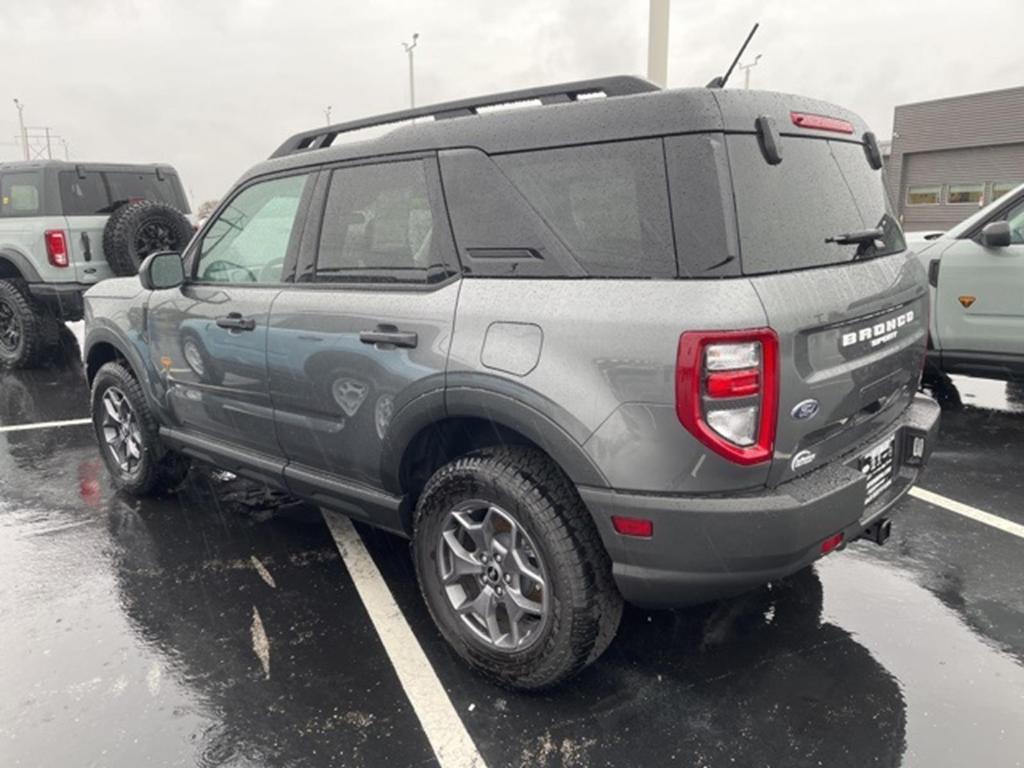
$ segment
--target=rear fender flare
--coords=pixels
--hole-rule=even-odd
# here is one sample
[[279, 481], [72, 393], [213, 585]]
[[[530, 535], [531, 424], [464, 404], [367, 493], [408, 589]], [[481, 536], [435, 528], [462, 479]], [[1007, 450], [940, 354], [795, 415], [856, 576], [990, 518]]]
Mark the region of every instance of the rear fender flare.
[[489, 421], [518, 433], [546, 452], [563, 470], [575, 484], [607, 488], [608, 481], [581, 445], [591, 433], [567, 412], [529, 388], [503, 378], [477, 374], [459, 374], [455, 380], [450, 375], [447, 388], [426, 393], [411, 401], [394, 415], [383, 447], [381, 461], [381, 476], [384, 487], [393, 493], [401, 493], [400, 469], [406, 449], [421, 430], [445, 418], [474, 418]]
[[9, 265], [16, 269], [27, 282], [41, 282], [41, 277], [29, 259], [21, 253], [5, 248], [0, 251], [0, 265]]

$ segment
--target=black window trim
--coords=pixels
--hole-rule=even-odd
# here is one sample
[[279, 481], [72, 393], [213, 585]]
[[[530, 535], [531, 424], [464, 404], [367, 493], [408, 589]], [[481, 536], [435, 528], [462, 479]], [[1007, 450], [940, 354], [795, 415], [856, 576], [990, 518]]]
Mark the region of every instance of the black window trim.
[[[435, 291], [461, 279], [462, 275], [442, 185], [437, 155], [433, 150], [364, 157], [319, 165], [320, 175], [315, 195], [311, 199], [305, 223], [302, 244], [297, 254], [293, 279], [288, 290], [298, 288], [304, 290], [347, 290], [417, 292]], [[316, 264], [331, 182], [335, 171], [357, 167], [422, 160], [431, 210], [436, 214], [435, 233], [439, 232], [446, 242], [442, 246], [446, 271], [441, 279], [431, 282], [395, 282], [373, 279], [371, 275], [363, 275], [362, 279], [316, 281]], [[379, 273], [387, 270], [374, 270]]]
[[[314, 189], [318, 186], [320, 174], [318, 167], [304, 166], [273, 173], [256, 176], [235, 187], [221, 202], [210, 215], [183, 254], [185, 269], [185, 285], [196, 286], [209, 286], [225, 288], [267, 288], [280, 287], [291, 284], [295, 278], [295, 268], [300, 245], [308, 218]], [[218, 220], [221, 213], [227, 208], [245, 191], [259, 184], [285, 178], [308, 176], [302, 192], [285, 255], [281, 280], [276, 282], [260, 282], [234, 283], [218, 281], [204, 281], [197, 278], [201, 245], [213, 224]]]

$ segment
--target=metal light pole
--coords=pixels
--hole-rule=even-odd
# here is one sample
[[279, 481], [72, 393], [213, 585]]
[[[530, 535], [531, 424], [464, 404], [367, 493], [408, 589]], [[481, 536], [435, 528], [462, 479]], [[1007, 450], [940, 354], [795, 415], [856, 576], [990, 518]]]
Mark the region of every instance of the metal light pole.
[[650, 0], [649, 13], [648, 64], [647, 76], [649, 80], [663, 87], [667, 85], [667, 67], [670, 0]]
[[69, 144], [63, 137], [59, 139], [64, 149], [65, 159], [66, 161], [70, 159]]
[[23, 159], [27, 161], [29, 159], [29, 151], [27, 134], [23, 118], [23, 113], [24, 105], [20, 103], [19, 99], [15, 98], [14, 101], [18, 111], [21, 143], [22, 147]]
[[750, 70], [756, 66], [763, 54], [757, 54], [753, 62], [745, 65], [739, 65], [739, 68], [744, 71], [744, 88], [749, 90], [750, 82]]
[[325, 113], [326, 125], [331, 125], [331, 116], [332, 106], [328, 105], [325, 109]]
[[414, 56], [413, 51], [416, 46], [419, 34], [415, 32], [412, 37], [412, 43], [402, 43], [404, 49], [408, 55], [409, 81], [410, 107], [415, 109], [415, 94], [414, 71]]

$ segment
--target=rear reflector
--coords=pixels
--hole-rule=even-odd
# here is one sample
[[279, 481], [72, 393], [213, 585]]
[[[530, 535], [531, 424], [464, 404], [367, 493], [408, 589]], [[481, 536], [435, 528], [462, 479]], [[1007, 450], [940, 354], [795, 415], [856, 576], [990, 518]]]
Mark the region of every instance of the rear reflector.
[[653, 534], [653, 522], [647, 519], [635, 518], [620, 516], [612, 516], [612, 521], [615, 531], [621, 535], [633, 537], [646, 538], [651, 538]]
[[49, 263], [55, 267], [64, 268], [69, 266], [69, 259], [66, 235], [62, 230], [47, 230], [44, 234], [45, 245], [48, 257]]
[[841, 532], [829, 537], [822, 542], [820, 550], [823, 555], [831, 552], [837, 549], [843, 542], [844, 538], [844, 534]]
[[791, 119], [794, 125], [802, 128], [851, 134], [854, 132], [854, 126], [848, 121], [832, 117], [820, 115], [796, 112], [791, 112]]

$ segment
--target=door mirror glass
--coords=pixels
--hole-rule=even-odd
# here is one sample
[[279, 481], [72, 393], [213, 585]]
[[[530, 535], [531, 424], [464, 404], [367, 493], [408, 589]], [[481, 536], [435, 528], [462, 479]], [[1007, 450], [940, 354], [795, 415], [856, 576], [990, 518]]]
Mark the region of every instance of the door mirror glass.
[[983, 228], [981, 234], [981, 244], [987, 247], [1005, 247], [1011, 245], [1011, 231], [1008, 221], [996, 221], [986, 224]]
[[160, 290], [172, 288], [182, 285], [185, 279], [183, 262], [179, 253], [167, 251], [152, 254], [143, 261], [139, 270], [139, 277], [144, 289], [149, 290]]

